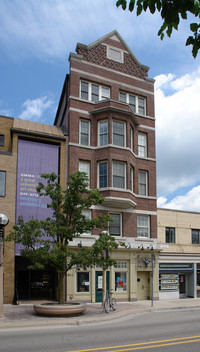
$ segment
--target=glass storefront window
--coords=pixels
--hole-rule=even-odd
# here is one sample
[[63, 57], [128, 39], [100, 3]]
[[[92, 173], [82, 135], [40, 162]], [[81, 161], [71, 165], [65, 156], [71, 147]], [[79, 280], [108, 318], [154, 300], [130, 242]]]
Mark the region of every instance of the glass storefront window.
[[77, 292], [89, 292], [89, 272], [77, 272]]
[[127, 273], [125, 272], [115, 272], [115, 291], [120, 292], [127, 291]]

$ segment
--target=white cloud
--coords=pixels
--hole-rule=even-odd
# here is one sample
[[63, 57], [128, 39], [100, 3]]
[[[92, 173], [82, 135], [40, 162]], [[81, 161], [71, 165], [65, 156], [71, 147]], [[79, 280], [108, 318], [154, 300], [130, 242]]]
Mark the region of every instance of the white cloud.
[[133, 37], [137, 38], [140, 32], [140, 40], [135, 42], [134, 45], [143, 46], [151, 41], [152, 37], [160, 43], [160, 39], [157, 36], [157, 32], [160, 26], [160, 17], [156, 14], [153, 16], [148, 13], [142, 14], [139, 18], [134, 14], [116, 7], [116, 2], [105, 0], [87, 0], [83, 1], [77, 0], [70, 1], [64, 0], [47, 0], [43, 1], [35, 0], [15, 0], [9, 1], [5, 0], [1, 0], [0, 5], [0, 20], [1, 24], [0, 41], [6, 46], [7, 50], [11, 54], [13, 59], [19, 57], [30, 56], [44, 59], [60, 58], [64, 59], [70, 51], [74, 51], [77, 40], [86, 44], [91, 42], [115, 29], [118, 30], [125, 40], [133, 40]]
[[163, 197], [158, 198], [157, 205], [159, 207], [163, 208], [180, 210], [195, 211], [199, 212], [200, 210], [200, 185], [195, 187], [185, 194], [185, 195], [176, 197], [169, 202], [167, 202], [167, 199]]
[[[157, 139], [157, 154], [158, 196], [164, 196], [177, 190], [182, 187], [192, 186], [200, 181], [200, 140], [199, 136], [200, 126], [200, 106], [199, 102], [200, 82], [200, 68], [196, 71], [178, 78], [170, 79], [168, 86], [167, 96], [165, 93], [165, 86], [158, 88], [155, 94], [156, 101]], [[160, 81], [164, 81], [162, 74]], [[169, 93], [170, 86], [172, 88]]]
[[12, 115], [12, 110], [8, 108], [3, 100], [0, 100], [0, 115], [5, 116], [11, 117]]
[[43, 118], [44, 111], [47, 115], [49, 110], [53, 105], [53, 100], [49, 98], [46, 97], [48, 96], [42, 96], [42, 97], [35, 99], [31, 100], [29, 99], [25, 101], [22, 105], [23, 110], [19, 116], [19, 118], [27, 120], [38, 121], [42, 119], [43, 121], [44, 117]]
[[167, 74], [168, 75], [164, 74], [161, 74], [153, 78], [156, 80], [155, 85], [155, 89], [157, 89], [171, 82], [175, 77], [175, 75], [171, 73]]

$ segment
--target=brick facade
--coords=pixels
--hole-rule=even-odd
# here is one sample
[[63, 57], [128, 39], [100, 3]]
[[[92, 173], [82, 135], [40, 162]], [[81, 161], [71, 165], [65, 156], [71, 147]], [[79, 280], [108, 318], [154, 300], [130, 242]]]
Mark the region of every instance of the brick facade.
[[[154, 81], [148, 77], [148, 67], [141, 65], [127, 45], [116, 31], [89, 45], [78, 44], [76, 50], [78, 54], [71, 54], [69, 59], [70, 63], [70, 72], [64, 86], [55, 122], [59, 126], [64, 126], [68, 132], [68, 173], [78, 171], [80, 161], [87, 161], [90, 165], [90, 188], [98, 188], [98, 164], [104, 160], [108, 165], [108, 183], [105, 189], [100, 190], [103, 196], [107, 199], [121, 198], [130, 200], [134, 205], [131, 209], [128, 204], [124, 211], [119, 202], [114, 207], [114, 202], [106, 204], [105, 213], [114, 210], [122, 214], [122, 237], [137, 237], [137, 213], [150, 216], [150, 238], [156, 239], [156, 174], [155, 141], [154, 94]], [[81, 82], [86, 82], [89, 88], [94, 87], [104, 87], [110, 91], [110, 97], [105, 100], [98, 99], [93, 101], [89, 97], [85, 99], [81, 97]], [[127, 103], [120, 101], [120, 92], [144, 99], [146, 107], [145, 113], [134, 112]], [[124, 188], [113, 188], [113, 162], [119, 162], [124, 163], [126, 171]], [[123, 147], [113, 145], [113, 121], [123, 123], [125, 127], [125, 142]], [[100, 121], [108, 121], [108, 145], [100, 146], [98, 140], [98, 129]], [[80, 120], [89, 122], [90, 130], [90, 141], [87, 145], [81, 145], [80, 138]], [[147, 194], [142, 197], [139, 193], [139, 171], [145, 171], [147, 175]], [[138, 136], [141, 133], [146, 135], [147, 155], [143, 157], [138, 156]], [[107, 50], [108, 46], [123, 53], [123, 62], [108, 58]], [[131, 185], [130, 174], [130, 168], [133, 168], [133, 185]], [[131, 129], [133, 131], [132, 142], [130, 135]]]

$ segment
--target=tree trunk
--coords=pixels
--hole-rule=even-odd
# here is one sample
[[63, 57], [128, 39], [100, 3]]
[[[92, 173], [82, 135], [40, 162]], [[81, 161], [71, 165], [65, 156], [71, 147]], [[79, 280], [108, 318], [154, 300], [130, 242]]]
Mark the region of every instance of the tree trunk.
[[64, 304], [64, 283], [63, 285], [64, 278], [64, 274], [62, 273], [58, 273], [58, 296], [59, 304]]
[[[102, 293], [102, 304], [103, 306], [106, 296], [106, 271], [107, 270], [103, 269], [103, 278]], [[104, 306], [103, 307], [104, 309]]]

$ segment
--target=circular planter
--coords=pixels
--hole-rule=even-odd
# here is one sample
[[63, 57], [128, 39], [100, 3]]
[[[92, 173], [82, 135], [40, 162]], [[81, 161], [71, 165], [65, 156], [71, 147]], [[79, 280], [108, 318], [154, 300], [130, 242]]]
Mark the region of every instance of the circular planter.
[[62, 316], [60, 317], [69, 316], [74, 316], [79, 315], [85, 312], [87, 307], [86, 308], [86, 304], [82, 303], [68, 303], [66, 304], [37, 304], [33, 305], [34, 310], [37, 314], [41, 315], [50, 316]]

